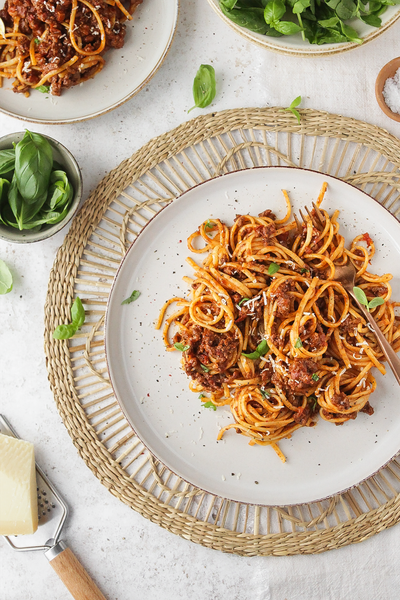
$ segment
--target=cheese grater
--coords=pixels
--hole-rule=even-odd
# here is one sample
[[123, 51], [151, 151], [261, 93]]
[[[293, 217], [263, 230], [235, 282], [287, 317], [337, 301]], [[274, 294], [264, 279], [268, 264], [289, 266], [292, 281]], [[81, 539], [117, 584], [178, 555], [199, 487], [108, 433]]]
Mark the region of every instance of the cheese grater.
[[[38, 503], [38, 515], [39, 523], [37, 531], [33, 534], [13, 536], [3, 536], [7, 543], [15, 550], [20, 552], [29, 551], [43, 551], [52, 566], [72, 595], [77, 600], [107, 600], [64, 541], [60, 540], [62, 530], [68, 515], [68, 506], [54, 486], [36, 462], [36, 472]], [[5, 417], [0, 414], [0, 433], [18, 438], [19, 436]]]

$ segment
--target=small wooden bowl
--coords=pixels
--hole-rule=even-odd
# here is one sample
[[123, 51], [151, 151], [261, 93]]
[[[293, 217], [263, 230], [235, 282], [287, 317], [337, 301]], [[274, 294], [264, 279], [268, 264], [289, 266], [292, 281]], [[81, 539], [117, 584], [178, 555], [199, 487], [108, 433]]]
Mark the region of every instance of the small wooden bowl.
[[377, 101], [382, 111], [390, 118], [395, 121], [400, 122], [400, 114], [392, 112], [385, 102], [383, 95], [383, 90], [386, 80], [394, 76], [396, 72], [400, 67], [400, 56], [391, 61], [386, 64], [380, 71], [377, 77], [375, 87], [375, 93]]

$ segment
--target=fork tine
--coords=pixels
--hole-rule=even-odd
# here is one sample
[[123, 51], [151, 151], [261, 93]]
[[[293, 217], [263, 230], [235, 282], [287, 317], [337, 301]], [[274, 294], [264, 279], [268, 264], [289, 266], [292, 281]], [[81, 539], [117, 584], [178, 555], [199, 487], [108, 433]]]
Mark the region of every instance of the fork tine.
[[322, 212], [317, 205], [313, 202], [312, 203], [313, 207], [318, 218], [322, 226], [325, 226], [325, 218]]
[[301, 210], [299, 208], [299, 213], [305, 225], [307, 225], [307, 223], [306, 219], [303, 214]]
[[297, 229], [299, 234], [301, 234], [302, 230], [302, 227], [298, 218], [296, 214], [294, 213], [293, 212], [293, 217], [296, 223]]
[[305, 207], [304, 207], [313, 224], [315, 228], [319, 230], [321, 226], [321, 225], [317, 219], [310, 211], [306, 205]]

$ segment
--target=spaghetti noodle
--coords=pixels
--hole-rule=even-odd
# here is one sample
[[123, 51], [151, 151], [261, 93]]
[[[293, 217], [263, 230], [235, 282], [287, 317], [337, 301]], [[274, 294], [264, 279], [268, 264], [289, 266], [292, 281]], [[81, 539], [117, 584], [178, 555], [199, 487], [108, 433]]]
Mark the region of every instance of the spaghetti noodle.
[[4, 7], [0, 12], [0, 88], [4, 79], [13, 79], [13, 91], [28, 96], [31, 89], [38, 89], [59, 96], [63, 90], [79, 84], [94, 76], [101, 71], [105, 63], [103, 55], [109, 48], [122, 48], [126, 31], [124, 21], [131, 18], [134, 11], [143, 0], [130, 0], [129, 7], [125, 8], [119, 0], [6, 0]]
[[[351, 262], [357, 271], [356, 285], [364, 291], [368, 300], [379, 297], [381, 304], [372, 309], [379, 326], [396, 352], [400, 349], [400, 320], [393, 311], [400, 303], [391, 301], [390, 274], [374, 275], [367, 270], [375, 252], [374, 243], [368, 234], [358, 235], [347, 250], [343, 236], [339, 233], [338, 210], [331, 215], [320, 207], [326, 187], [325, 183], [315, 208], [300, 225], [290, 221], [291, 205], [286, 191], [287, 214], [279, 220], [269, 209], [258, 216], [238, 216], [231, 228], [218, 219], [208, 219], [188, 239], [188, 247], [194, 253], [207, 255], [201, 266], [189, 257], [188, 262], [195, 272], [195, 278], [183, 277], [191, 288], [191, 299], [173, 297], [162, 308], [156, 328], [160, 328], [165, 318], [163, 336], [167, 351], [182, 350], [182, 367], [191, 379], [190, 389], [215, 406], [229, 405], [235, 421], [219, 431], [218, 440], [230, 429], [250, 438], [249, 444], [271, 445], [284, 462], [278, 442], [300, 428], [314, 426], [316, 416], [339, 425], [358, 416], [358, 412], [374, 413], [368, 399], [377, 386], [371, 371], [374, 366], [384, 375], [383, 354], [368, 323], [340, 282], [335, 280], [335, 267]], [[178, 310], [166, 318], [166, 309], [175, 302]], [[197, 248], [199, 239], [205, 242], [204, 248]], [[179, 328], [173, 336], [171, 326]]]

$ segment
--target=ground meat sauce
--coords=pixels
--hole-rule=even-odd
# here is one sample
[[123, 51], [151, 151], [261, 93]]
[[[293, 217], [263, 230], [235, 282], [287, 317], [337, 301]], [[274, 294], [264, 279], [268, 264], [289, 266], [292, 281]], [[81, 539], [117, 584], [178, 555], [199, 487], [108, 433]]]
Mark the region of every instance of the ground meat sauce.
[[[231, 382], [233, 378], [237, 377], [238, 369], [230, 373], [227, 369], [228, 365], [237, 349], [238, 341], [232, 332], [218, 333], [196, 325], [185, 332], [179, 332], [174, 337], [174, 343], [181, 343], [185, 346], [189, 346], [189, 349], [183, 352], [184, 369], [187, 375], [204, 387], [208, 391], [215, 391], [221, 388], [223, 383]], [[216, 374], [210, 374], [208, 371], [211, 367]]]
[[[85, 55], [77, 53], [72, 44], [66, 23], [69, 23], [73, 0], [6, 0], [4, 7], [0, 12], [0, 16], [7, 28], [13, 28], [15, 20], [19, 19], [19, 31], [29, 37], [18, 37], [17, 55], [25, 57], [22, 70], [24, 83], [17, 80], [18, 85], [14, 85], [13, 91], [27, 94], [32, 86], [38, 84], [45, 75], [61, 67], [77, 55], [79, 59], [64, 71], [53, 76], [44, 83], [51, 86], [49, 92], [58, 97], [62, 91], [78, 84], [93, 76], [102, 68], [103, 60], [86, 69], [85, 62]], [[117, 5], [112, 6], [104, 0], [88, 0], [96, 10], [102, 22], [105, 33], [105, 46], [101, 54], [112, 48], [123, 48], [126, 30], [124, 22], [126, 18]], [[74, 36], [83, 52], [93, 53], [100, 47], [101, 41], [100, 29], [94, 14], [86, 5], [78, 3], [74, 28]], [[31, 39], [35, 40], [34, 50], [37, 66], [31, 63], [29, 49]], [[143, 0], [133, 0], [127, 10], [132, 13]]]
[[311, 359], [295, 359], [290, 363], [289, 370], [289, 377], [287, 381], [288, 387], [294, 392], [300, 392], [313, 386], [314, 381], [311, 377], [318, 371], [318, 365]]

